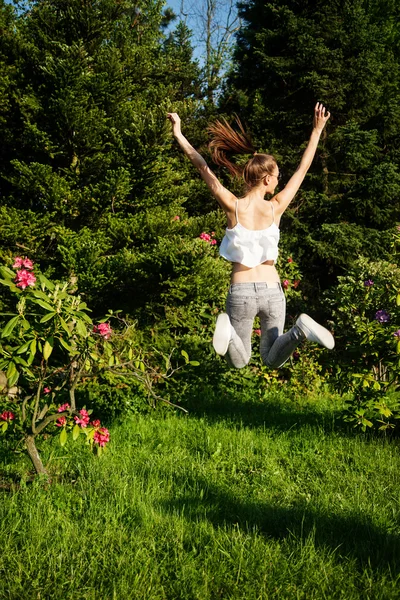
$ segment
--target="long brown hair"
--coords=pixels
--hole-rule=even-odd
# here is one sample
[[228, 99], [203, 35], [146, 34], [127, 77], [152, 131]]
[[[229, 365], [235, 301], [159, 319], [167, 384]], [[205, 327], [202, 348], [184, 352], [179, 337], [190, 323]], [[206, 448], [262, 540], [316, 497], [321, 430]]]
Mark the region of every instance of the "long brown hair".
[[[232, 175], [243, 179], [248, 189], [250, 189], [257, 185], [267, 174], [271, 174], [274, 168], [277, 164], [275, 159], [272, 155], [264, 154], [258, 154], [255, 149], [251, 138], [244, 128], [238, 116], [235, 114], [235, 119], [240, 131], [236, 131], [225, 119], [218, 120], [207, 128], [212, 138], [209, 144], [213, 160], [217, 165], [226, 167]], [[240, 165], [230, 159], [230, 156], [237, 154], [250, 154], [253, 156], [244, 165]]]

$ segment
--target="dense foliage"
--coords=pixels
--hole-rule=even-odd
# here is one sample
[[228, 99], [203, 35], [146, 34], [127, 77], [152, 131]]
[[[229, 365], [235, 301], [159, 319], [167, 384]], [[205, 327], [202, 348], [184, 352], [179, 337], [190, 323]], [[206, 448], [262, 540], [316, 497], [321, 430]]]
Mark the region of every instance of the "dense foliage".
[[225, 107], [230, 113], [234, 107], [245, 117], [261, 148], [276, 155], [284, 173], [290, 176], [298, 162], [302, 145], [310, 133], [309, 111], [317, 99], [324, 102], [332, 114], [310, 173], [295, 202], [285, 215], [284, 227], [295, 255], [302, 258], [304, 272], [325, 287], [333, 283], [360, 254], [375, 260], [390, 259], [390, 238], [388, 232], [399, 217], [400, 177], [399, 169], [400, 147], [400, 72], [398, 58], [400, 49], [399, 4], [391, 0], [382, 0], [372, 3], [362, 0], [341, 0], [335, 2], [284, 0], [249, 0], [238, 5], [244, 25], [238, 36], [234, 67], [225, 96]]
[[[261, 394], [292, 379], [292, 389], [298, 393], [317, 388], [331, 376], [349, 392], [352, 372], [376, 379], [376, 362], [361, 359], [363, 354], [386, 343], [379, 333], [355, 360], [353, 350], [362, 331], [348, 327], [354, 295], [365, 291], [362, 278], [376, 278], [368, 299], [385, 292], [385, 278], [389, 281], [392, 296], [399, 288], [393, 238], [399, 218], [400, 173], [400, 133], [399, 6], [393, 0], [317, 2], [247, 0], [238, 6], [243, 25], [237, 36], [234, 63], [216, 106], [202, 96], [201, 70], [193, 55], [189, 30], [182, 22], [171, 28], [171, 14], [160, 0], [41, 0], [20, 3], [18, 10], [0, 0], [0, 260], [9, 267], [16, 254], [30, 255], [49, 279], [67, 281], [93, 309], [93, 317], [102, 317], [106, 309], [119, 310], [136, 322], [139, 347], [167, 353], [178, 344], [201, 363], [196, 375], [188, 374], [175, 389], [166, 387], [166, 398], [173, 402], [188, 389], [224, 382], [233, 386], [249, 382]], [[333, 114], [306, 182], [282, 221], [281, 274], [287, 285], [289, 324], [301, 310], [330, 322], [339, 337], [339, 352], [328, 355], [306, 346], [280, 375], [259, 367], [258, 355], [244, 372], [232, 374], [209, 349], [215, 315], [223, 309], [230, 268], [217, 254], [223, 232], [225, 219], [196, 173], [173, 142], [165, 112], [178, 111], [187, 138], [207, 157], [205, 125], [218, 112], [231, 116], [236, 110], [252, 132], [258, 149], [274, 153], [286, 178], [294, 171], [310, 131], [314, 101], [322, 100]], [[110, 383], [102, 380], [84, 394], [104, 407]], [[4, 314], [13, 310], [9, 294], [0, 291], [0, 309]], [[390, 347], [390, 370], [398, 374], [398, 353]], [[398, 306], [390, 307], [392, 324], [398, 324]], [[220, 172], [226, 183], [239, 192], [239, 185]], [[362, 318], [375, 320], [372, 305]], [[120, 402], [122, 392], [112, 390], [113, 402]], [[396, 389], [398, 378], [391, 378], [391, 389]], [[382, 266], [386, 277], [375, 275]], [[126, 407], [133, 407], [128, 393]]]

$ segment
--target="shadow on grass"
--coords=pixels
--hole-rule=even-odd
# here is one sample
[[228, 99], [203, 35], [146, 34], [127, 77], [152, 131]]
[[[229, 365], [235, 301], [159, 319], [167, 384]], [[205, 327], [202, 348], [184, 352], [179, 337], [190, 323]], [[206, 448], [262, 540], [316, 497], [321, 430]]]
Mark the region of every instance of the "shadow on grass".
[[251, 396], [248, 392], [233, 394], [222, 391], [219, 395], [218, 390], [201, 397], [197, 394], [188, 399], [184, 406], [188, 409], [190, 417], [205, 418], [209, 421], [222, 421], [233, 426], [243, 426], [253, 428], [285, 430], [307, 426], [328, 431], [339, 431], [344, 434], [352, 435], [352, 430], [342, 419], [342, 412], [338, 406], [330, 406], [325, 398], [322, 405], [318, 400], [300, 404], [285, 398], [283, 394], [271, 394], [270, 398], [260, 399], [253, 393]]
[[230, 492], [211, 485], [208, 481], [199, 479], [188, 482], [187, 477], [181, 485], [192, 485], [199, 489], [202, 484], [205, 491], [202, 499], [189, 492], [182, 497], [161, 503], [162, 509], [171, 514], [184, 514], [186, 518], [196, 522], [207, 520], [216, 527], [239, 527], [244, 531], [250, 533], [258, 532], [269, 538], [281, 540], [291, 537], [301, 544], [311, 537], [316, 548], [321, 547], [334, 551], [337, 558], [353, 557], [364, 567], [391, 569], [391, 576], [397, 576], [400, 572], [400, 535], [390, 533], [370, 523], [367, 515], [355, 514], [342, 515], [319, 512], [309, 505], [301, 504], [290, 507], [284, 507], [265, 502], [243, 501]]

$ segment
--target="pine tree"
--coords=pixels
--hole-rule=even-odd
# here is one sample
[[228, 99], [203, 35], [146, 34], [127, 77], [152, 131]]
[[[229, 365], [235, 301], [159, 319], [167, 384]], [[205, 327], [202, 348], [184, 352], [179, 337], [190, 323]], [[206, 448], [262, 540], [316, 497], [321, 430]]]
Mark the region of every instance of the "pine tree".
[[[172, 323], [186, 323], [198, 317], [198, 304], [220, 295], [220, 288], [226, 284], [226, 265], [214, 266], [216, 251], [198, 240], [203, 228], [216, 229], [215, 223], [208, 225], [195, 195], [204, 196], [204, 188], [173, 141], [166, 113], [178, 110], [189, 129], [199, 130], [194, 118], [199, 109], [199, 67], [192, 57], [189, 31], [181, 24], [166, 38], [163, 28], [166, 18], [161, 0], [142, 0], [134, 3], [129, 0], [47, 0], [32, 3], [25, 12], [19, 13], [14, 30], [16, 49], [9, 68], [15, 71], [15, 101], [3, 124], [3, 131], [10, 130], [6, 159], [0, 167], [0, 184], [2, 196], [0, 231], [2, 258], [9, 260], [17, 253], [29, 254], [50, 276], [62, 278], [73, 277], [91, 307], [104, 314], [104, 307], [122, 309], [143, 323], [162, 319], [167, 312]], [[207, 287], [202, 285], [202, 278], [208, 281]]]
[[298, 163], [303, 145], [310, 132], [313, 105], [318, 101], [323, 102], [333, 114], [311, 170], [296, 200], [284, 216], [283, 227], [293, 251], [304, 260], [303, 269], [323, 281], [329, 272], [334, 277], [360, 254], [375, 258], [389, 255], [388, 231], [399, 218], [400, 176], [398, 165], [400, 145], [400, 112], [398, 100], [400, 89], [399, 51], [400, 37], [399, 21], [400, 7], [394, 0], [382, 0], [372, 3], [365, 0], [339, 0], [328, 3], [317, 0], [267, 0], [250, 0], [239, 5], [239, 14], [245, 23], [237, 38], [235, 64], [222, 106], [228, 112], [238, 111], [254, 134], [260, 149], [275, 154], [284, 174], [290, 176]]

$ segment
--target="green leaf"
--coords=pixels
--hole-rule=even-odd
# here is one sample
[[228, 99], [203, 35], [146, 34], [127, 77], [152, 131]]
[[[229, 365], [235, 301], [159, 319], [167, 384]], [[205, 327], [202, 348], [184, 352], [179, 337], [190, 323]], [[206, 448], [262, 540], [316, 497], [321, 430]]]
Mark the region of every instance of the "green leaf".
[[32, 340], [33, 339], [29, 339], [29, 340], [20, 346], [17, 351], [17, 354], [22, 354], [26, 352], [29, 348], [31, 344]]
[[2, 338], [8, 337], [12, 332], [14, 328], [18, 322], [20, 318], [20, 316], [18, 315], [14, 317], [7, 323], [2, 332], [1, 335]]
[[31, 352], [28, 358], [28, 365], [30, 365], [32, 364], [36, 354], [36, 345], [37, 347], [36, 339], [33, 339], [31, 343], [30, 352]]
[[[27, 368], [24, 369], [24, 374], [25, 378], [27, 376], [31, 377], [32, 380], [36, 380], [37, 378], [31, 370]], [[28, 360], [28, 364], [30, 364], [29, 362]]]
[[15, 364], [15, 363], [11, 361], [8, 363], [8, 367], [6, 373], [7, 379], [9, 379], [14, 373], [16, 369]]
[[63, 347], [66, 350], [70, 353], [73, 352], [74, 349], [61, 337], [58, 338], [58, 339], [60, 343]]
[[5, 277], [7, 280], [9, 277], [14, 278], [16, 277], [16, 273], [14, 271], [7, 267], [3, 266], [0, 267], [0, 272], [4, 278]]
[[396, 298], [396, 305], [399, 306], [400, 306], [400, 293], [399, 293]]
[[92, 320], [86, 313], [79, 311], [78, 311], [74, 314], [79, 317], [85, 321], [89, 324], [92, 324]]
[[85, 429], [84, 431], [86, 434], [88, 440], [92, 440], [94, 436], [95, 432], [95, 431], [94, 427], [93, 429]]
[[27, 331], [30, 327], [30, 323], [24, 318], [21, 323], [24, 330]]
[[38, 277], [42, 285], [51, 291], [52, 291], [55, 289], [55, 285], [44, 276], [45, 275], [39, 274], [39, 276]]
[[181, 354], [184, 358], [186, 363], [190, 362], [189, 361], [189, 357], [186, 351], [185, 350], [181, 350]]
[[17, 382], [19, 377], [19, 373], [17, 369], [16, 368], [14, 363], [10, 363], [9, 367], [9, 369], [11, 365], [13, 367], [10, 373], [10, 375], [8, 375], [8, 371], [7, 369], [8, 387], [11, 388]]
[[189, 364], [193, 366], [200, 366], [200, 362], [196, 361], [189, 361]]
[[9, 287], [11, 291], [19, 293], [21, 293], [21, 290], [18, 288], [17, 287], [13, 281], [0, 279], [0, 283]]
[[71, 336], [71, 332], [65, 320], [59, 315], [59, 320], [62, 327], [68, 335], [69, 337]]
[[111, 355], [109, 358], [108, 362], [108, 366], [110, 366], [110, 367], [114, 365], [115, 360], [114, 355]]
[[54, 306], [51, 306], [49, 303], [39, 299], [34, 299], [36, 300], [30, 300], [33, 302], [46, 310], [53, 312], [54, 310]]
[[21, 357], [14, 357], [14, 360], [16, 364], [19, 364], [26, 367], [28, 366], [28, 363]]
[[0, 426], [2, 429], [2, 430], [3, 435], [6, 431], [8, 427], [8, 423], [9, 422], [5, 421], [1, 423]]
[[40, 323], [44, 323], [48, 321], [54, 317], [57, 313], [55, 312], [51, 312], [53, 313], [48, 313], [45, 315], [40, 319]]
[[61, 432], [60, 435], [60, 445], [63, 446], [66, 444], [67, 440], [67, 432], [65, 427], [63, 427]]
[[79, 336], [80, 335], [82, 337], [86, 337], [87, 333], [86, 328], [84, 324], [81, 320], [77, 320], [76, 325], [76, 330]]
[[33, 290], [33, 295], [35, 298], [39, 298], [47, 302], [49, 299], [48, 295], [43, 292], [39, 290], [35, 290], [34, 292]]
[[47, 361], [51, 354], [53, 350], [53, 348], [54, 342], [52, 336], [45, 341], [45, 342], [43, 350], [43, 356], [46, 361]]
[[74, 425], [72, 432], [72, 437], [74, 441], [79, 437], [81, 430], [80, 426], [76, 424]]
[[35, 355], [36, 354], [37, 344], [36, 338], [34, 339], [33, 339], [31, 343], [30, 350], [31, 354]]

